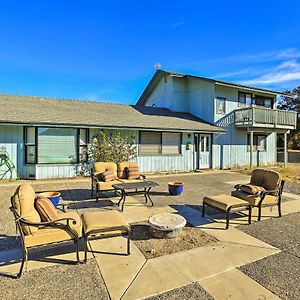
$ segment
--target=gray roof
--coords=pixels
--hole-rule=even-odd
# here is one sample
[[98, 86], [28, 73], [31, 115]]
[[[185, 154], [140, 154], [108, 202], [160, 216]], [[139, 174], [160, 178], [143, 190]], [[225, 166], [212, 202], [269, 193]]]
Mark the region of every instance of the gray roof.
[[224, 131], [223, 129], [200, 119], [188, 113], [177, 113], [164, 108], [117, 104], [87, 101], [58, 99], [27, 96], [23, 96], [0, 94], [0, 123], [26, 124], [41, 125], [53, 125], [93, 127], [153, 129], [177, 130], [181, 131], [218, 132]]
[[250, 86], [234, 83], [205, 77], [188, 74], [181, 73], [163, 70], [157, 70], [144, 90], [142, 94], [136, 104], [139, 105], [143, 105], [160, 80], [165, 74], [168, 75], [185, 78], [192, 78], [209, 81], [214, 83], [216, 84], [228, 86], [243, 90], [244, 89], [253, 90], [262, 93], [266, 93], [276, 95], [285, 95], [288, 93], [276, 91], [268, 89], [261, 88]]

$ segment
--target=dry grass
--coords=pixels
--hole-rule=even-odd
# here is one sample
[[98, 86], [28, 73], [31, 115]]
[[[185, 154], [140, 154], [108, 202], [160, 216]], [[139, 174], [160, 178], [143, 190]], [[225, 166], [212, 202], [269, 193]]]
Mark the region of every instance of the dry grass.
[[[289, 167], [275, 166], [271, 166], [259, 167], [262, 168], [273, 170], [279, 172], [283, 179], [286, 180], [299, 180], [300, 178], [300, 165], [296, 170], [296, 167], [295, 166], [291, 164]], [[252, 171], [256, 168], [253, 168], [253, 169], [247, 168], [235, 169], [231, 171], [242, 173], [241, 174], [247, 175], [251, 175]]]

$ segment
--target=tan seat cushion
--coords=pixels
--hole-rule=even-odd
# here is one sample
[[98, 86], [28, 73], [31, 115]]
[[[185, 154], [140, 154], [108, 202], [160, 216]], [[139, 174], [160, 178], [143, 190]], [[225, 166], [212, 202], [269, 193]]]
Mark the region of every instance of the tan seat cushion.
[[219, 194], [221, 195], [213, 196], [207, 196], [203, 198], [203, 202], [208, 204], [221, 210], [226, 211], [229, 207], [236, 206], [245, 205], [246, 207], [249, 203], [248, 202], [232, 196], [224, 194]]
[[126, 168], [133, 167], [137, 167], [138, 169], [138, 164], [135, 162], [122, 162], [118, 164], [117, 169], [118, 173], [117, 174], [119, 179], [127, 179], [127, 177]]
[[58, 218], [58, 214], [55, 207], [51, 201], [47, 198], [42, 196], [40, 196], [36, 199], [35, 203], [35, 207], [38, 212], [40, 216], [42, 221], [46, 222], [55, 220]]
[[114, 176], [117, 177], [117, 165], [115, 163], [111, 162], [96, 162], [93, 167], [94, 173], [96, 175], [104, 172], [109, 170], [113, 172]]
[[83, 230], [85, 234], [87, 234], [95, 230], [102, 229], [108, 229], [108, 232], [112, 227], [116, 227], [121, 226], [128, 228], [126, 229], [130, 229], [130, 226], [119, 212], [114, 210], [109, 210], [109, 211], [87, 212], [82, 215]]
[[100, 191], [104, 191], [113, 190], [115, 189], [111, 186], [114, 184], [120, 184], [123, 182], [119, 180], [112, 180], [114, 181], [104, 182], [99, 182], [97, 183], [98, 187], [99, 192]]
[[[52, 227], [45, 227], [39, 229], [35, 233], [25, 236], [25, 243], [26, 247], [30, 247], [35, 246], [48, 244], [73, 239], [75, 236], [68, 231], [63, 229]], [[69, 222], [70, 226], [78, 235], [80, 238], [82, 235], [82, 224], [80, 216], [74, 212], [69, 212], [65, 213], [59, 213], [58, 216], [59, 219], [63, 218], [68, 217], [72, 218], [76, 220], [76, 225], [71, 221]], [[61, 224], [66, 224], [67, 221], [62, 221]]]
[[[251, 204], [252, 206], [256, 206], [258, 205], [261, 198], [260, 196], [248, 194], [242, 191], [236, 190], [238, 191], [232, 191], [231, 194], [232, 196], [245, 200]], [[263, 201], [263, 204], [276, 204], [277, 202], [277, 197], [272, 195], [266, 195]]]
[[[13, 197], [13, 205], [16, 209], [18, 214], [27, 221], [29, 222], [36, 223], [40, 223], [41, 219], [39, 214], [35, 208], [34, 203], [35, 205], [35, 201], [36, 195], [34, 190], [30, 184], [26, 183], [21, 185], [17, 188]], [[34, 233], [35, 232], [39, 230], [38, 227], [21, 224], [25, 235]]]

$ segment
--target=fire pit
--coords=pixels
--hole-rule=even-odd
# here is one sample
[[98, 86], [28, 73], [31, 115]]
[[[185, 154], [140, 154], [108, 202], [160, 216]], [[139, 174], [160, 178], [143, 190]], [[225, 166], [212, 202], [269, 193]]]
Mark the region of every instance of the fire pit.
[[182, 229], [186, 224], [186, 222], [185, 218], [177, 214], [167, 213], [161, 213], [163, 214], [158, 214], [153, 216], [149, 218], [149, 223], [150, 227], [149, 228], [150, 232], [154, 237], [161, 238], [173, 238], [177, 236], [181, 233]]

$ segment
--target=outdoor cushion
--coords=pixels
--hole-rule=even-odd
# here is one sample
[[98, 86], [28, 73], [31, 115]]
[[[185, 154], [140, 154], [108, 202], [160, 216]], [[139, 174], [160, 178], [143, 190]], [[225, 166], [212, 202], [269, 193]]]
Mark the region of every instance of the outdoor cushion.
[[122, 162], [120, 163], [119, 163], [117, 167], [118, 171], [118, 178], [123, 179], [127, 179], [127, 174], [125, 169], [131, 167], [138, 167], [138, 164], [135, 162]]
[[266, 190], [276, 190], [279, 188], [281, 180], [281, 177], [279, 173], [274, 171], [268, 170], [265, 171], [263, 186]]
[[131, 165], [130, 167], [126, 168], [127, 177], [126, 178], [130, 180], [131, 179], [138, 179], [140, 175], [139, 172], [138, 166], [132, 167]]
[[208, 204], [221, 210], [226, 211], [229, 207], [237, 205], [243, 205], [247, 206], [248, 204], [248, 202], [232, 196], [224, 194], [219, 194], [221, 195], [211, 196], [207, 196], [203, 198], [203, 202], [207, 203]]
[[239, 187], [240, 190], [246, 193], [254, 195], [259, 193], [261, 192], [266, 190], [263, 187], [254, 185], [252, 184], [244, 184]]
[[109, 182], [115, 180], [116, 178], [116, 177], [111, 170], [108, 170], [106, 171], [102, 173], [101, 173], [103, 181], [105, 182]]
[[[18, 214], [28, 222], [37, 223], [41, 222], [41, 219], [39, 214], [35, 208], [34, 205], [36, 196], [34, 190], [30, 184], [25, 183], [21, 185], [17, 188], [13, 197], [13, 205], [16, 209]], [[22, 227], [25, 235], [34, 233], [35, 232], [39, 230], [39, 228], [38, 227], [22, 224]]]
[[[47, 244], [52, 243], [73, 239], [74, 235], [67, 231], [68, 230], [52, 227], [45, 227], [32, 234], [25, 236], [25, 247], [29, 247]], [[77, 221], [75, 225], [72, 221], [69, 221], [70, 227], [77, 233], [80, 238], [82, 234], [82, 225], [80, 217], [77, 213], [73, 212], [69, 212], [67, 213], [59, 213], [57, 218], [61, 218], [68, 217], [73, 218]], [[62, 221], [61, 224], [66, 224], [66, 221]]]
[[100, 191], [110, 190], [114, 190], [115, 189], [111, 186], [114, 184], [120, 184], [123, 182], [118, 180], [112, 180], [114, 181], [104, 182], [98, 182], [97, 184], [99, 192]]
[[264, 179], [265, 171], [264, 169], [257, 169], [253, 170], [253, 171], [251, 175], [250, 184], [252, 184], [258, 186], [262, 186], [263, 184]]
[[87, 212], [82, 215], [83, 230], [86, 235], [92, 231], [102, 229], [108, 229], [108, 230], [113, 227], [123, 226], [129, 229], [130, 227], [129, 225], [124, 218], [118, 211], [112, 210], [107, 210], [109, 211]]
[[95, 176], [96, 175], [100, 173], [102, 173], [106, 171], [111, 170], [116, 177], [117, 177], [117, 165], [115, 163], [111, 162], [96, 162], [93, 168]]
[[[257, 206], [261, 198], [259, 195], [254, 195], [248, 194], [242, 191], [237, 190], [231, 192], [231, 195], [247, 201], [253, 206]], [[276, 204], [277, 202], [277, 197], [272, 195], [266, 195], [264, 199], [262, 204]]]
[[42, 221], [46, 222], [55, 220], [58, 218], [58, 214], [55, 207], [51, 201], [47, 198], [41, 196], [36, 199], [35, 204], [36, 209], [40, 215]]
[[281, 177], [279, 173], [275, 171], [262, 169], [255, 169], [252, 173], [250, 183], [254, 185], [261, 186], [266, 190], [276, 190], [280, 187]]

